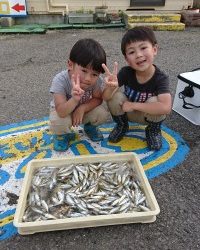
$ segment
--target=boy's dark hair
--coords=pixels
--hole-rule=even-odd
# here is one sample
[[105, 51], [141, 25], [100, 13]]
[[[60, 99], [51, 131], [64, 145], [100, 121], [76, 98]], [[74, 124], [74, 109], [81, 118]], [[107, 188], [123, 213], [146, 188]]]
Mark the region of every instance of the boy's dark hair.
[[157, 44], [157, 41], [154, 33], [152, 29], [147, 27], [142, 26], [138, 26], [128, 30], [123, 37], [121, 43], [121, 50], [123, 55], [125, 56], [126, 54], [126, 46], [132, 42], [145, 41], [149, 41], [153, 46]]
[[102, 46], [96, 41], [92, 39], [81, 39], [77, 41], [72, 48], [70, 53], [69, 58], [72, 62], [76, 63], [81, 66], [84, 67], [90, 66], [92, 69], [98, 72], [104, 73], [104, 69], [102, 67], [102, 63], [106, 64], [106, 54]]

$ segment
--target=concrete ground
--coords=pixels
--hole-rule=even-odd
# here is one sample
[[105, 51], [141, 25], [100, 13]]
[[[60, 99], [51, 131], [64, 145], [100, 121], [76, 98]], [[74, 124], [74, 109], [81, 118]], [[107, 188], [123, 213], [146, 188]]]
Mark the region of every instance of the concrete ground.
[[[79, 250], [84, 249], [91, 250], [124, 249], [151, 250], [155, 249], [178, 250], [193, 250], [200, 249], [200, 195], [200, 154], [200, 127], [194, 125], [173, 111], [165, 122], [168, 127], [180, 134], [188, 144], [190, 148], [190, 153], [183, 163], [166, 173], [150, 181], [151, 185], [160, 207], [161, 211], [155, 223], [147, 224], [137, 224], [121, 225], [43, 233], [27, 236], [17, 235], [0, 243], [0, 249], [62, 249]], [[48, 93], [53, 76], [66, 67], [66, 60], [71, 47], [78, 39], [88, 37], [97, 39], [105, 48], [108, 59], [108, 63], [112, 68], [113, 61], [118, 61], [122, 67], [125, 63], [120, 51], [120, 41], [126, 29], [107, 29], [105, 30], [69, 30], [49, 31], [44, 35], [10, 35], [0, 36], [0, 70], [1, 74], [0, 81], [0, 116], [1, 124], [7, 124], [40, 118], [48, 115], [50, 95]], [[172, 93], [174, 97], [177, 83], [177, 74], [200, 67], [200, 59], [199, 55], [200, 47], [200, 28], [186, 28], [184, 32], [161, 31], [156, 33], [160, 49], [155, 63], [170, 76]]]

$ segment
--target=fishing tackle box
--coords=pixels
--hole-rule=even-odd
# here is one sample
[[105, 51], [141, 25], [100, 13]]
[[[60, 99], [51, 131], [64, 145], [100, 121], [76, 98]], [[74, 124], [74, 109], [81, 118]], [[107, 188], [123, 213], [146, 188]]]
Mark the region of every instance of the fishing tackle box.
[[[28, 163], [20, 194], [17, 205], [16, 212], [14, 216], [14, 225], [18, 228], [18, 233], [23, 235], [32, 234], [39, 232], [73, 229], [77, 228], [81, 228], [102, 226], [119, 224], [140, 223], [150, 223], [156, 221], [156, 215], [158, 215], [160, 211], [159, 206], [150, 185], [140, 161], [138, 157], [135, 153], [130, 152], [126, 153], [119, 153], [103, 154], [89, 155], [66, 157], [68, 158], [33, 160]], [[24, 214], [26, 206], [28, 193], [30, 188], [33, 175], [36, 169], [40, 168], [44, 166], [57, 166], [55, 167], [63, 166], [63, 164], [93, 163], [108, 162], [127, 162], [128, 160], [133, 167], [135, 175], [140, 182], [148, 204], [150, 211], [132, 212], [123, 213], [117, 214], [99, 215], [71, 218], [57, 219], [40, 221], [28, 222], [23, 222], [22, 218]]]
[[173, 104], [173, 110], [188, 120], [192, 123], [196, 125], [200, 125], [200, 67], [199, 69], [189, 72], [182, 73], [178, 75], [178, 82], [176, 90], [176, 92]]

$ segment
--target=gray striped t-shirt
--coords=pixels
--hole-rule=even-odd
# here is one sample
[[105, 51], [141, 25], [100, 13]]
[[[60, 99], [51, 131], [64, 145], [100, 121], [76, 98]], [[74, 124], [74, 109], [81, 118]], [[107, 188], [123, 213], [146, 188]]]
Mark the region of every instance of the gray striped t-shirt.
[[[69, 100], [71, 97], [72, 87], [71, 80], [69, 76], [68, 70], [64, 70], [56, 75], [53, 79], [52, 84], [50, 89], [50, 93], [64, 94], [66, 96], [66, 100]], [[95, 90], [103, 91], [103, 80], [101, 76], [98, 79], [96, 84], [90, 87], [86, 90], [79, 103], [80, 104], [87, 102], [91, 98], [94, 91]], [[52, 100], [50, 104], [51, 107], [55, 107], [54, 100]]]

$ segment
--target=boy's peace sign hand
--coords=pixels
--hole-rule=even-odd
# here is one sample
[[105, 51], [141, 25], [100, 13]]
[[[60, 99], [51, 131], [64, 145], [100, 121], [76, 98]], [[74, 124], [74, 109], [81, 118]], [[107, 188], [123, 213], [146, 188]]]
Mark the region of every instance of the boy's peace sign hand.
[[104, 80], [107, 87], [118, 87], [118, 81], [117, 77], [118, 69], [118, 64], [116, 61], [114, 64], [113, 72], [111, 73], [107, 66], [104, 64], [102, 64], [102, 66], [105, 71], [106, 76], [105, 76]]
[[82, 88], [81, 90], [80, 83], [80, 76], [77, 74], [75, 77], [74, 73], [71, 78], [72, 86], [72, 93], [71, 93], [73, 98], [77, 101], [81, 101], [80, 100], [83, 95], [85, 91]]

